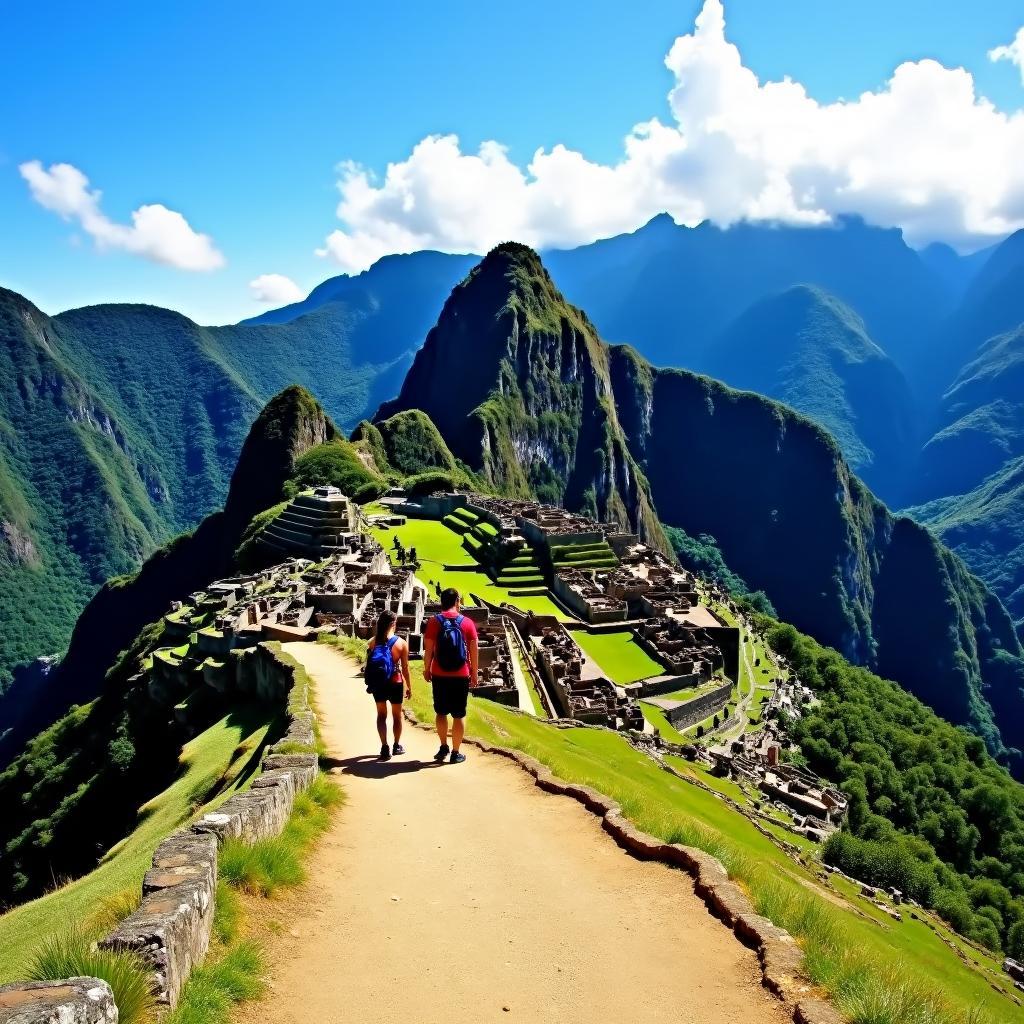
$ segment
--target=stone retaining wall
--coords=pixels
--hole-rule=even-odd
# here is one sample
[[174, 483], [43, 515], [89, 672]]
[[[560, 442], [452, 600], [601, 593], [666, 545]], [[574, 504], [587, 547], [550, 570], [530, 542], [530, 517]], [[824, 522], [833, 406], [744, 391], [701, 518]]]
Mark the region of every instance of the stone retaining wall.
[[[101, 948], [136, 952], [150, 966], [158, 1006], [173, 1008], [191, 971], [205, 956], [212, 934], [219, 846], [229, 838], [251, 843], [280, 834], [292, 810], [296, 794], [308, 788], [318, 774], [318, 759], [315, 749], [315, 719], [304, 684], [297, 690], [294, 666], [264, 643], [242, 657], [238, 672], [239, 688], [288, 712], [288, 726], [284, 737], [268, 749], [262, 761], [262, 771], [247, 791], [237, 793], [193, 824], [175, 832], [158, 846], [143, 882], [141, 906], [98, 944]], [[108, 987], [101, 980], [80, 978], [53, 982], [15, 984], [0, 989], [0, 1024], [117, 1024], [117, 1011]]]
[[700, 722], [721, 710], [727, 703], [731, 694], [733, 686], [732, 682], [726, 682], [715, 689], [682, 704], [678, 707], [671, 709], [664, 709], [665, 715], [674, 728], [682, 730]]

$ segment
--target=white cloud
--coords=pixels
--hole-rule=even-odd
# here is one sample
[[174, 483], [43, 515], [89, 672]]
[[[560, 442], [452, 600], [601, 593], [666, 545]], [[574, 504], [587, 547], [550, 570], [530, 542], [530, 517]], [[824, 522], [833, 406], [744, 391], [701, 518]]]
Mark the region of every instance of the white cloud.
[[1022, 86], [1024, 83], [1024, 27], [1020, 27], [1013, 41], [1009, 44], [996, 47], [988, 52], [988, 57], [990, 61], [996, 62], [1006, 60], [1016, 65], [1021, 75]]
[[294, 281], [284, 275], [272, 273], [260, 275], [248, 283], [252, 298], [259, 303], [275, 305], [283, 305], [301, 301], [306, 295]]
[[316, 252], [355, 273], [385, 254], [423, 249], [482, 252], [502, 240], [519, 240], [535, 246], [573, 246], [637, 227], [662, 210], [691, 226], [707, 218], [724, 225], [743, 219], [765, 219], [808, 224], [827, 223], [840, 213], [855, 213], [876, 224], [901, 227], [913, 245], [941, 239], [963, 247], [981, 244], [1024, 225], [1024, 112], [1004, 114], [976, 93], [970, 72], [928, 60], [900, 64], [883, 88], [848, 101], [821, 104], [793, 79], [761, 82], [743, 63], [739, 50], [726, 39], [722, 0], [706, 0], [692, 33], [677, 38], [664, 62], [675, 79], [668, 97], [674, 124], [654, 119], [635, 126], [625, 139], [623, 155], [614, 165], [599, 164], [561, 145], [538, 151], [524, 168], [513, 163], [499, 142], [485, 142], [476, 153], [463, 153], [456, 135], [428, 136], [405, 159], [389, 164], [382, 179], [351, 161], [340, 167], [338, 216], [342, 223]]
[[101, 191], [90, 188], [88, 178], [77, 168], [67, 163], [53, 164], [47, 170], [37, 159], [19, 165], [19, 171], [28, 184], [35, 201], [69, 221], [75, 221], [92, 238], [99, 249], [115, 249], [141, 256], [151, 261], [184, 270], [207, 271], [224, 266], [225, 260], [209, 236], [195, 231], [181, 214], [160, 204], [143, 205], [131, 213], [131, 226], [112, 222], [100, 209]]

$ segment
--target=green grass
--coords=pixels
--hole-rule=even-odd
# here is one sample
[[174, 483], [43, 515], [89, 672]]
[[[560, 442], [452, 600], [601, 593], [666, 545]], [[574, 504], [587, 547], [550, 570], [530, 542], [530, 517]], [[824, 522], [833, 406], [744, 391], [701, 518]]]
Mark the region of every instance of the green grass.
[[663, 739], [670, 743], [683, 744], [688, 742], [688, 738], [678, 731], [669, 721], [666, 715], [659, 708], [644, 701], [640, 701], [641, 711], [646, 721], [658, 730]]
[[645, 678], [664, 674], [664, 668], [645, 653], [635, 642], [631, 632], [625, 630], [599, 633], [589, 633], [583, 630], [573, 630], [572, 635], [587, 656], [593, 660], [609, 677], [613, 682], [623, 685]]
[[31, 981], [55, 981], [78, 977], [95, 977], [107, 982], [110, 986], [119, 1014], [119, 1024], [149, 1024], [156, 1019], [156, 1003], [150, 988], [150, 971], [140, 957], [135, 954], [93, 948], [92, 940], [79, 928], [73, 925], [49, 935], [34, 952], [29, 962], [25, 977]]
[[268, 897], [280, 888], [297, 885], [305, 879], [303, 857], [315, 838], [325, 831], [329, 823], [329, 808], [341, 800], [340, 790], [322, 777], [318, 777], [308, 790], [296, 796], [292, 813], [281, 834], [249, 844], [234, 839], [226, 841], [219, 854], [218, 874], [227, 884], [259, 896]]
[[394, 555], [393, 537], [397, 536], [407, 550], [412, 547], [416, 547], [418, 557], [423, 564], [422, 572], [428, 575], [442, 565], [469, 565], [473, 560], [462, 545], [463, 536], [451, 530], [440, 521], [421, 519], [408, 519], [405, 525], [392, 528], [375, 528], [371, 531], [389, 554]]
[[[57, 934], [69, 921], [86, 922], [103, 903], [140, 886], [157, 844], [177, 827], [249, 785], [250, 760], [257, 755], [269, 725], [266, 708], [246, 707], [229, 714], [185, 745], [182, 755], [182, 773], [169, 787], [142, 807], [137, 828], [107, 853], [94, 871], [0, 916], [0, 984], [24, 974], [27, 958], [38, 944]], [[98, 927], [90, 925], [89, 938], [97, 938], [106, 930], [101, 921]], [[205, 806], [199, 801], [216, 787], [217, 795]]]

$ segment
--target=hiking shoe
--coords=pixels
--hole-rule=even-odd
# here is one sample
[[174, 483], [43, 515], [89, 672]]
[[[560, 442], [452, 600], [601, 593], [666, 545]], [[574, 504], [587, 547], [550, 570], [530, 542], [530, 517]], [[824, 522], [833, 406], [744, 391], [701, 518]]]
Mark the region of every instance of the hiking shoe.
[[442, 744], [434, 758], [438, 762], [443, 762], [449, 754], [449, 748], [447, 744]]
[[391, 752], [387, 744], [383, 744], [381, 749], [379, 757], [379, 761], [386, 761], [390, 760], [391, 756]]
[[452, 750], [449, 760], [451, 764], [457, 764], [465, 762], [466, 756], [459, 751]]
[[394, 742], [392, 753], [397, 756], [405, 754], [405, 749], [399, 742]]

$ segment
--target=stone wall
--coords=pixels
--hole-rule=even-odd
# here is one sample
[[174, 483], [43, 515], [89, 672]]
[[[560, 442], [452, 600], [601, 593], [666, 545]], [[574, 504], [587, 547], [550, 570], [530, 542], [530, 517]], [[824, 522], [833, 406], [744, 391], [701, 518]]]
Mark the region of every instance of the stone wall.
[[732, 691], [733, 685], [730, 681], [711, 691], [684, 703], [672, 709], [665, 709], [666, 716], [675, 729], [684, 729], [702, 721], [721, 710], [727, 703]]
[[[270, 646], [262, 643], [256, 649], [238, 653], [237, 688], [287, 713], [288, 725], [285, 735], [264, 754], [261, 771], [247, 791], [239, 792], [194, 823], [170, 835], [155, 849], [151, 867], [143, 879], [141, 906], [98, 944], [101, 948], [138, 953], [152, 970], [153, 988], [159, 1006], [166, 1009], [176, 1005], [186, 979], [207, 952], [212, 932], [219, 846], [228, 838], [250, 843], [280, 834], [289, 818], [296, 794], [306, 789], [319, 773], [315, 744], [315, 717], [310, 707], [305, 685], [297, 683], [294, 666]], [[15, 984], [0, 989], [0, 1024], [116, 1024], [117, 1014], [109, 988], [100, 980], [78, 978], [52, 982]]]

